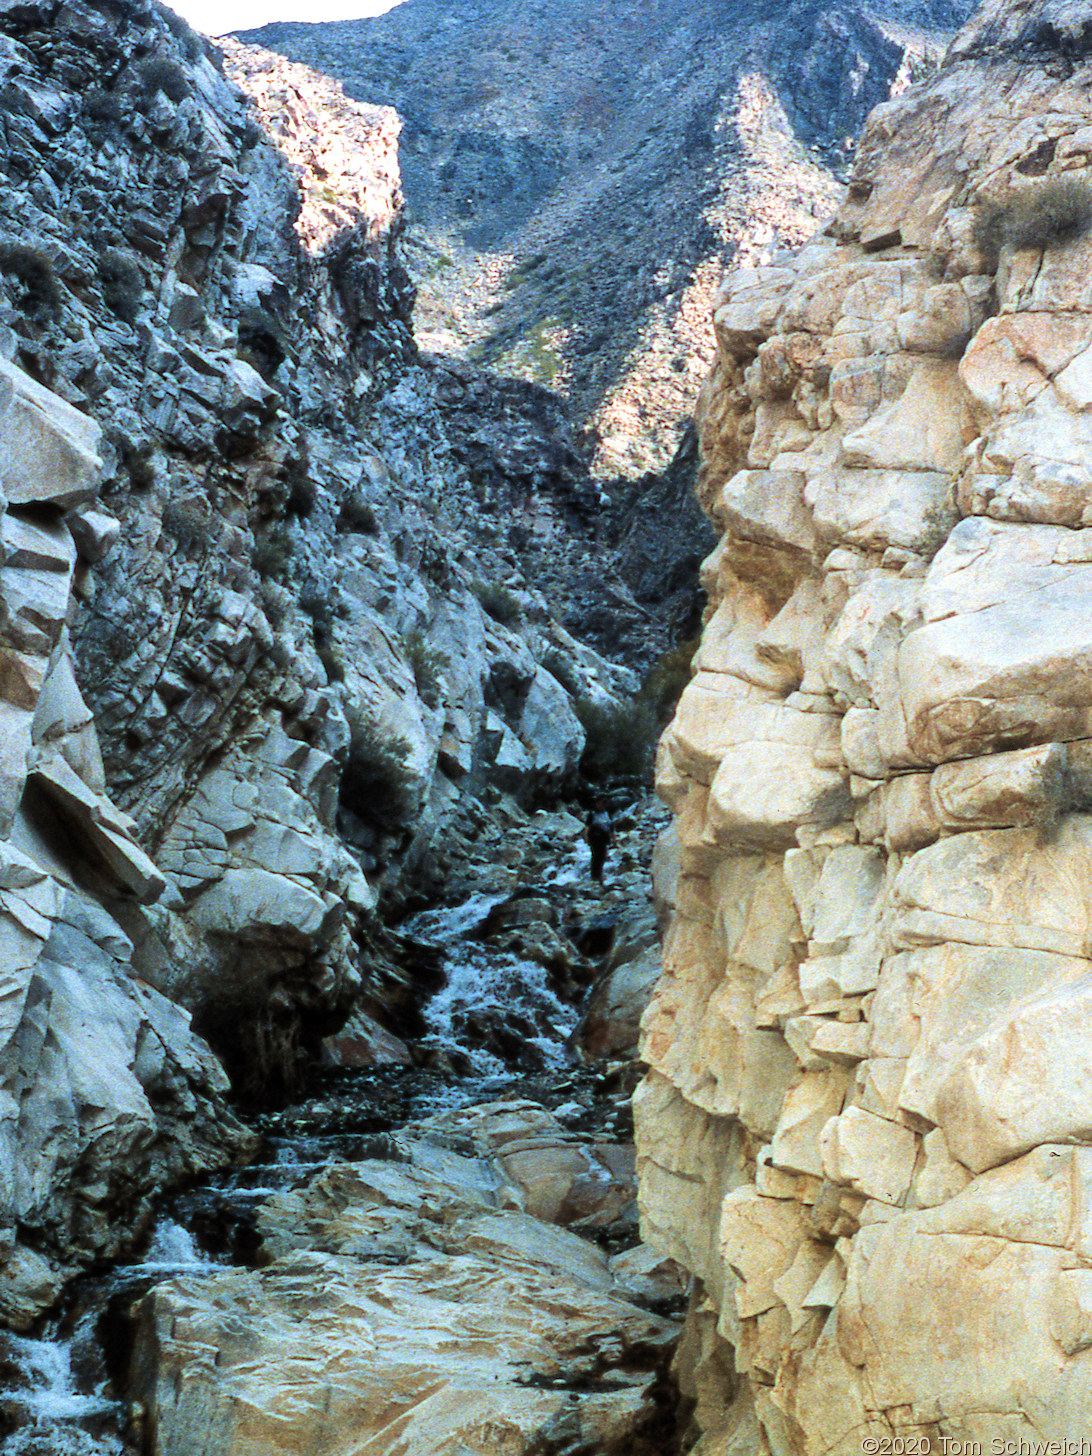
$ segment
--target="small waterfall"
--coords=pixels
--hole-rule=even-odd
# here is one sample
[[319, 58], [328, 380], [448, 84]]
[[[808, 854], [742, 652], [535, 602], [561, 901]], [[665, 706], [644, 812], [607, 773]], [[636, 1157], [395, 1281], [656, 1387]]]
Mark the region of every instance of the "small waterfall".
[[[577, 1024], [578, 1010], [561, 1002], [549, 987], [545, 968], [512, 955], [467, 943], [452, 946], [445, 958], [446, 983], [423, 1010], [432, 1034], [442, 1046], [469, 1057], [474, 1073], [499, 1076], [528, 1060], [536, 1070], [566, 1065], [564, 1043]], [[484, 1039], [493, 1050], [474, 1044]]]
[[118, 1412], [117, 1404], [103, 1394], [82, 1392], [73, 1366], [74, 1354], [93, 1337], [93, 1318], [86, 1319], [69, 1338], [33, 1339], [8, 1334], [0, 1338], [0, 1419], [11, 1433], [0, 1444], [5, 1456], [101, 1456], [113, 1456], [125, 1449], [117, 1438], [95, 1432], [95, 1426]]
[[475, 894], [456, 907], [440, 907], [421, 912], [407, 920], [402, 930], [416, 940], [439, 946], [449, 946], [483, 925], [493, 909], [504, 903], [505, 895]]
[[547, 971], [541, 965], [468, 939], [508, 897], [476, 895], [456, 907], [426, 911], [410, 920], [403, 928], [412, 938], [442, 948], [445, 983], [422, 1010], [433, 1039], [441, 1048], [470, 1063], [471, 1072], [479, 1076], [501, 1076], [521, 1068], [541, 1070], [566, 1066], [565, 1043], [577, 1024], [578, 1010], [562, 1001], [551, 988]]
[[0, 1331], [0, 1453], [4, 1456], [131, 1456], [131, 1449], [118, 1433], [123, 1427], [123, 1407], [112, 1395], [103, 1361], [98, 1328], [102, 1307], [119, 1284], [148, 1285], [173, 1274], [214, 1269], [217, 1264], [199, 1250], [191, 1233], [172, 1218], [159, 1220], [145, 1256], [94, 1282], [97, 1293], [77, 1315], [60, 1315], [37, 1339]]
[[146, 1256], [131, 1268], [134, 1274], [207, 1270], [215, 1267], [215, 1262], [200, 1252], [191, 1232], [171, 1218], [163, 1218], [158, 1223]]

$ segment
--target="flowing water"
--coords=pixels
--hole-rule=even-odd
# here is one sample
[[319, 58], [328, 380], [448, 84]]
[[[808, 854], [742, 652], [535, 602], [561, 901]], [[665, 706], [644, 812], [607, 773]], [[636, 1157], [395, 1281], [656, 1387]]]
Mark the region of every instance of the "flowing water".
[[507, 897], [476, 895], [456, 908], [427, 910], [409, 921], [402, 929], [413, 938], [442, 948], [445, 983], [423, 1011], [432, 1039], [445, 1050], [469, 1061], [469, 1071], [480, 1076], [505, 1076], [516, 1059], [539, 1070], [562, 1067], [567, 1063], [566, 1043], [577, 1025], [578, 1010], [557, 997], [544, 966], [469, 939]]
[[442, 952], [445, 983], [423, 1010], [432, 1042], [465, 1069], [464, 1075], [401, 1067], [326, 1074], [307, 1104], [258, 1119], [264, 1147], [259, 1160], [169, 1199], [143, 1256], [77, 1282], [61, 1308], [30, 1338], [0, 1331], [0, 1453], [4, 1456], [134, 1456], [125, 1438], [126, 1412], [111, 1381], [111, 1343], [119, 1324], [110, 1312], [126, 1308], [152, 1286], [173, 1275], [249, 1260], [254, 1254], [253, 1214], [272, 1193], [303, 1184], [328, 1162], [382, 1155], [384, 1138], [403, 1123], [463, 1104], [505, 1095], [536, 1095], [527, 1074], [548, 1077], [564, 1099], [568, 1064], [566, 1045], [578, 1021], [578, 1010], [557, 996], [543, 967], [471, 939], [505, 897], [477, 895], [456, 908], [425, 911], [402, 927], [403, 933]]
[[104, 1317], [113, 1297], [130, 1291], [134, 1294], [175, 1273], [199, 1271], [215, 1267], [215, 1262], [199, 1250], [191, 1232], [167, 1217], [160, 1220], [144, 1257], [101, 1276], [78, 1280], [59, 1313], [55, 1314], [34, 1339], [0, 1331], [0, 1450], [7, 1456], [127, 1456], [131, 1449], [120, 1435], [125, 1423], [125, 1409], [112, 1389], [102, 1337]]

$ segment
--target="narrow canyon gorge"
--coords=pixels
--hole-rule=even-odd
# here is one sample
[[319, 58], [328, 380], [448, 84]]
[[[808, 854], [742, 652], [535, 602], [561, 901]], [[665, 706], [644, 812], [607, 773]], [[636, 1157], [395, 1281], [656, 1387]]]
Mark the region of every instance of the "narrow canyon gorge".
[[[1092, 383], [1092, 18], [1067, 0], [856, 3], [608, 5], [409, 0], [371, 21], [280, 24], [211, 42], [157, 0], [0, 0], [0, 1452], [12, 1456], [1020, 1456], [1092, 1447], [1092, 1054], [1082, 1019], [1092, 973]], [[614, 824], [602, 883], [588, 852], [586, 817], [601, 800]]]

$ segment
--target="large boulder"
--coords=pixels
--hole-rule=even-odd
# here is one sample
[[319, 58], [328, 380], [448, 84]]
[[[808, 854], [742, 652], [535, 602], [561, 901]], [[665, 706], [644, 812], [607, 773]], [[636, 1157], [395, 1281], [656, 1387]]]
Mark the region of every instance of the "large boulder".
[[[138, 1309], [132, 1385], [144, 1404], [148, 1437], [163, 1454], [201, 1449], [211, 1456], [243, 1456], [308, 1449], [318, 1441], [331, 1451], [396, 1445], [409, 1456], [503, 1449], [529, 1456], [556, 1437], [617, 1456], [634, 1449], [655, 1410], [647, 1388], [678, 1327], [630, 1302], [637, 1269], [621, 1264], [616, 1277], [606, 1253], [576, 1235], [524, 1211], [528, 1196], [494, 1156], [467, 1157], [427, 1138], [401, 1141], [397, 1163], [367, 1162], [330, 1168], [298, 1192], [274, 1196], [262, 1208], [259, 1223], [267, 1267], [171, 1281], [148, 1294]], [[502, 1150], [519, 1141], [533, 1109], [519, 1105], [481, 1110], [475, 1125]]]

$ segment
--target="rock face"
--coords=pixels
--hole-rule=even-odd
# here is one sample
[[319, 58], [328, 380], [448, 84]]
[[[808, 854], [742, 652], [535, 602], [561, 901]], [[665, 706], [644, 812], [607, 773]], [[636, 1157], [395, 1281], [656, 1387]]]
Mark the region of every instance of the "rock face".
[[263, 1269], [176, 1280], [149, 1294], [139, 1309], [132, 1389], [144, 1404], [148, 1450], [166, 1456], [201, 1450], [211, 1456], [266, 1456], [303, 1450], [398, 1450], [407, 1456], [584, 1451], [630, 1456], [662, 1450], [660, 1421], [649, 1385], [678, 1328], [649, 1307], [677, 1292], [675, 1271], [645, 1248], [612, 1257], [565, 1227], [582, 1212], [606, 1224], [633, 1189], [601, 1167], [598, 1179], [587, 1176], [588, 1149], [563, 1141], [559, 1124], [535, 1103], [496, 1103], [440, 1118], [397, 1140], [396, 1159], [334, 1166], [298, 1191], [271, 1198], [260, 1211]]
[[0, 1320], [24, 1328], [56, 1297], [65, 1276], [82, 1261], [109, 1256], [150, 1214], [151, 1196], [166, 1181], [207, 1171], [243, 1151], [248, 1136], [223, 1104], [228, 1079], [179, 1008], [138, 977], [136, 947], [122, 927], [136, 908], [160, 899], [168, 883], [135, 838], [136, 825], [107, 796], [98, 735], [74, 677], [68, 626], [77, 604], [72, 594], [74, 575], [99, 555], [118, 525], [97, 508], [99, 430], [92, 421], [7, 362], [0, 362], [0, 440], [5, 498], [0, 523], [0, 1080]]
[[413, 217], [410, 256], [422, 288], [422, 339], [447, 353], [470, 351], [501, 369], [562, 389], [598, 437], [594, 466], [599, 476], [663, 468], [671, 458], [712, 355], [706, 316], [726, 260], [801, 241], [832, 212], [851, 145], [868, 111], [942, 45], [971, 8], [964, 3], [882, 5], [799, 0], [781, 8], [682, 0], [650, 6], [637, 0], [530, 0], [516, 9], [502, 0], [406, 0], [382, 17], [333, 23], [273, 23], [244, 37], [343, 81], [350, 95], [395, 106], [405, 122], [400, 155]]
[[592, 519], [601, 497], [561, 402], [546, 390], [418, 355], [410, 327], [413, 290], [396, 252], [402, 209], [393, 111], [346, 101], [332, 85], [236, 51], [233, 64], [257, 98], [253, 103], [225, 76], [223, 58], [167, 10], [143, 0], [27, 2], [0, 16], [0, 425], [3, 514], [0, 566], [0, 888], [9, 922], [0, 956], [3, 991], [0, 1223], [9, 1270], [1, 1312], [23, 1323], [55, 1294], [61, 1265], [105, 1255], [138, 1227], [154, 1187], [239, 1151], [241, 1133], [220, 1105], [226, 1083], [197, 1031], [227, 1064], [236, 1092], [253, 1096], [283, 1087], [362, 993], [383, 1001], [373, 948], [377, 896], [444, 883], [443, 834], [505, 793], [533, 806], [573, 777], [584, 740], [575, 700], [611, 707], [636, 688], [636, 676], [573, 635], [570, 583], [582, 582], [584, 619], [613, 617], [610, 642], [646, 662], [668, 636], [620, 587]]
[[645, 1236], [700, 1279], [681, 1362], [708, 1455], [732, 1452], [850, 1453], [867, 1437], [1063, 1440], [1092, 1415], [1087, 1224], [1092, 1093], [1084, 1020], [1089, 978], [1090, 712], [1086, 635], [1090, 601], [1086, 374], [1092, 350], [1088, 287], [1089, 60], [1083, 14], [1043, 0], [1014, 8], [992, 4], [958, 37], [937, 80], [875, 111], [832, 234], [727, 279], [714, 312], [719, 357], [700, 401], [704, 499], [723, 535], [704, 569], [711, 602], [694, 676], [660, 750], [659, 787], [678, 815], [660, 850], [660, 894], [673, 904], [661, 982], [642, 1031], [650, 1071], [636, 1105]]

